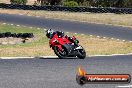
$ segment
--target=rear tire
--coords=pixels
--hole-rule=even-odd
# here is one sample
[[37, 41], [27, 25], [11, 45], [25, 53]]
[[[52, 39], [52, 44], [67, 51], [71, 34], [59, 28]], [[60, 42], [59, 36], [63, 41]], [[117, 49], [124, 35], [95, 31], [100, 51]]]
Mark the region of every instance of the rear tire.
[[77, 57], [80, 59], [85, 59], [86, 55], [86, 52], [84, 48], [79, 50], [78, 49], [78, 53]]
[[64, 48], [64, 55], [62, 55], [59, 51], [59, 49], [56, 45], [53, 49], [55, 54], [60, 58], [66, 58], [66, 52]]

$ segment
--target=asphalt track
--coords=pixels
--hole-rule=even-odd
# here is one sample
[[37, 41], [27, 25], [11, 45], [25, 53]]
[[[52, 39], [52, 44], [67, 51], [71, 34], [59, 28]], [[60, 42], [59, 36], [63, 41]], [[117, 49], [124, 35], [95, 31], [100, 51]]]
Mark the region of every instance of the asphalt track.
[[[82, 66], [87, 72], [88, 74], [92, 73], [99, 74], [111, 74], [109, 73], [118, 74], [122, 74], [120, 73], [127, 74], [131, 74], [132, 76], [132, 56], [130, 55], [126, 55], [128, 56], [124, 56], [102, 57], [89, 57], [83, 60], [77, 59], [67, 59], [47, 58], [40, 58], [26, 59], [22, 59], [4, 60], [0, 59], [0, 88], [116, 88], [117, 86], [132, 85], [132, 83], [128, 84], [87, 84], [81, 87], [81, 86], [76, 83], [76, 74], [77, 68], [78, 66]], [[127, 88], [125, 87], [124, 87], [122, 88]]]
[[89, 34], [105, 37], [107, 37], [119, 39], [127, 40], [131, 41], [132, 39], [132, 28], [115, 26], [106, 25], [98, 24], [93, 24], [89, 23], [79, 22], [74, 21], [74, 22], [67, 21], [55, 19], [41, 18], [34, 17], [30, 16], [18, 15], [4, 14], [0, 14], [0, 22], [4, 22], [16, 24], [29, 26], [45, 28], [52, 28], [52, 29], [65, 31], [72, 32], [80, 33]]

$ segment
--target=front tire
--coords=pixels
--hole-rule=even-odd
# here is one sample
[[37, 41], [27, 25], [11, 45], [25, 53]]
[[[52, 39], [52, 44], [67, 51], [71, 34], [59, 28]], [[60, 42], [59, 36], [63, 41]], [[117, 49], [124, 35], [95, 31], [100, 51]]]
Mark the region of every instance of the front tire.
[[62, 51], [60, 52], [58, 47], [56, 45], [53, 49], [55, 54], [60, 58], [66, 58], [67, 55], [65, 50], [64, 48], [62, 53]]
[[77, 58], [78, 57], [80, 59], [85, 59], [86, 57], [86, 52], [84, 48], [83, 49], [79, 49], [78, 52]]

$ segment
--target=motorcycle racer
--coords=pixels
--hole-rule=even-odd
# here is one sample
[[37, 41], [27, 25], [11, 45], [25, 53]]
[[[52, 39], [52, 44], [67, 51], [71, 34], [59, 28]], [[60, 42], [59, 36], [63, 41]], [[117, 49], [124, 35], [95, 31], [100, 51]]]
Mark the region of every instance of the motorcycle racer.
[[47, 31], [46, 29], [46, 34], [47, 38], [52, 39], [55, 34], [57, 34], [59, 38], [64, 37], [66, 38], [73, 43], [75, 43], [73, 44], [77, 46], [79, 42], [76, 38], [74, 40], [71, 36], [70, 38], [69, 36], [64, 34], [64, 32], [60, 31], [53, 31], [52, 29], [48, 29]]

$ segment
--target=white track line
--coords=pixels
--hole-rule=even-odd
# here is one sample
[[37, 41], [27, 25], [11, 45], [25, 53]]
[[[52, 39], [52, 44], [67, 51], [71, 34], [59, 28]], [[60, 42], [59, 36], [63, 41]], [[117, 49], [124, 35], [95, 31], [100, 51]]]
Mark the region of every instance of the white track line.
[[38, 18], [41, 16], [36, 16]]
[[132, 88], [132, 85], [126, 85], [122, 86], [117, 86], [115, 87], [122, 88]]
[[36, 28], [39, 29], [41, 28]]
[[41, 56], [39, 57], [35, 57], [38, 58], [59, 58], [56, 56]]
[[27, 16], [32, 16], [28, 14]]
[[0, 59], [27, 59], [40, 58], [57, 58], [57, 56], [41, 56], [39, 57], [0, 57]]
[[9, 25], [13, 25], [15, 24], [11, 24]]
[[5, 25], [7, 23], [2, 23]]
[[100, 36], [97, 36], [97, 38], [100, 38]]
[[110, 38], [113, 40], [115, 38]]
[[76, 34], [77, 36], [77, 33], [73, 33]]
[[23, 14], [18, 14], [21, 15], [25, 15]]
[[92, 37], [94, 35], [89, 35]]
[[127, 40], [122, 40], [124, 42]]
[[0, 57], [0, 59], [26, 59], [33, 58], [35, 57]]
[[34, 27], [29, 27], [31, 29]]
[[[0, 57], [0, 59], [28, 59], [41, 58], [59, 58], [56, 56], [38, 56], [36, 57]], [[130, 54], [119, 54], [107, 55], [92, 55], [87, 57], [97, 57], [108, 56], [106, 57], [115, 56], [119, 56], [128, 55], [132, 55], [132, 53], [128, 53]]]
[[19, 27], [21, 25], [15, 25]]
[[119, 56], [128, 55], [132, 55], [132, 53], [127, 53], [129, 54], [118, 54], [106, 55], [91, 55], [88, 57], [94, 57], [107, 56]]
[[43, 29], [46, 31], [48, 29]]

